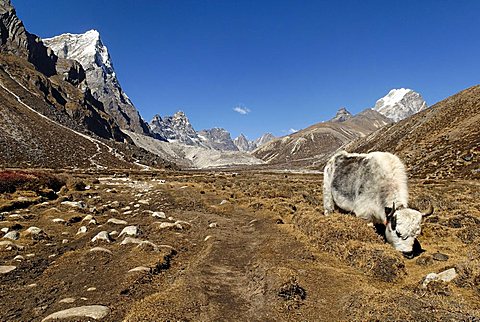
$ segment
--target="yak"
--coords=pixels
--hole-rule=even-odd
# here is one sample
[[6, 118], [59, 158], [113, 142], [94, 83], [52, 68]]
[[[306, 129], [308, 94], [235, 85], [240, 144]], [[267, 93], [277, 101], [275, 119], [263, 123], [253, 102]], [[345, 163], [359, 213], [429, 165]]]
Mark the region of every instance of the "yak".
[[386, 241], [408, 258], [414, 258], [414, 245], [416, 238], [421, 232], [421, 223], [423, 218], [433, 213], [432, 205], [425, 213], [408, 207], [408, 196], [407, 177], [405, 166], [397, 156], [387, 152], [374, 152], [363, 154], [340, 151], [335, 154], [327, 163], [324, 170], [323, 198], [325, 215], [329, 215], [337, 208], [346, 212], [353, 213], [357, 216], [377, 225], [384, 225]]

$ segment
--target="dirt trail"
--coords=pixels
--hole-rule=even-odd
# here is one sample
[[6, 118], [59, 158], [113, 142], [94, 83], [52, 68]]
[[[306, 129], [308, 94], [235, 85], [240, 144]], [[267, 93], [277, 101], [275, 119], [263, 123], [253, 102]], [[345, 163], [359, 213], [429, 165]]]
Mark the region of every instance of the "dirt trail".
[[259, 216], [239, 207], [233, 211], [226, 214], [199, 213], [195, 214], [218, 224], [218, 227], [207, 231], [209, 237], [204, 248], [191, 259], [184, 269], [179, 271], [170, 284], [164, 289], [135, 304], [127, 316], [127, 321], [193, 320], [198, 321], [285, 321], [301, 319], [311, 320], [343, 320], [344, 295], [348, 294], [352, 275], [356, 275], [361, 281], [364, 277], [324, 253], [314, 253], [309, 245], [295, 237], [290, 225], [276, 223], [276, 218], [268, 216]]

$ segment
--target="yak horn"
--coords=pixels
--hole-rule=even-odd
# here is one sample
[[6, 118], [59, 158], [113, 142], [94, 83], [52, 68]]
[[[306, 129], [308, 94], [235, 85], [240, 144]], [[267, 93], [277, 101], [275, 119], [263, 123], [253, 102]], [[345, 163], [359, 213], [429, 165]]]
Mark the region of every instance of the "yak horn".
[[433, 207], [430, 203], [428, 210], [426, 212], [422, 213], [423, 218], [424, 217], [427, 217], [431, 215], [432, 213], [433, 215], [434, 209]]

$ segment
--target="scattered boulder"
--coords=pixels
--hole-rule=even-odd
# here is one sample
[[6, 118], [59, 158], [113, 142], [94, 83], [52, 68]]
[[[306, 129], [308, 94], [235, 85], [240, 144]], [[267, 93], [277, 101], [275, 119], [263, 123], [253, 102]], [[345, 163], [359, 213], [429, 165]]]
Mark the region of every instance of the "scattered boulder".
[[438, 281], [449, 282], [453, 280], [457, 275], [455, 268], [451, 268], [439, 273], [429, 273], [424, 279], [422, 283], [423, 288], [427, 287], [427, 285], [433, 281]]
[[69, 304], [75, 302], [75, 298], [66, 298], [62, 299], [58, 302], [61, 303], [67, 303]]
[[4, 238], [14, 240], [18, 240], [20, 237], [20, 235], [18, 231], [11, 231], [9, 232], [2, 237]]
[[210, 228], [217, 228], [218, 226], [219, 225], [215, 222], [211, 223], [207, 226]]
[[119, 237], [125, 235], [133, 237], [137, 237], [139, 233], [139, 230], [137, 226], [128, 226], [124, 228], [119, 235]]
[[445, 254], [437, 252], [438, 253], [436, 253], [432, 256], [434, 260], [439, 261], [447, 261], [449, 258], [449, 256]]
[[150, 268], [144, 266], [141, 266], [133, 268], [128, 271], [129, 273], [132, 272], [149, 272], [150, 270]]
[[42, 322], [59, 319], [76, 318], [88, 317], [97, 320], [101, 319], [105, 317], [110, 313], [110, 309], [108, 307], [100, 305], [91, 305], [87, 306], [76, 307], [56, 312], [48, 316], [42, 320]]
[[31, 236], [32, 239], [38, 240], [43, 239], [47, 237], [46, 233], [41, 229], [37, 227], [33, 226], [31, 227], [29, 227], [25, 232], [25, 236]]
[[78, 229], [77, 234], [77, 235], [79, 234], [83, 234], [87, 232], [87, 228], [86, 226], [82, 226]]
[[154, 212], [152, 213], [152, 217], [163, 219], [166, 219], [166, 215], [165, 213], [160, 211], [161, 212]]
[[0, 274], [5, 274], [10, 272], [16, 269], [16, 266], [0, 266]]
[[90, 252], [104, 252], [109, 254], [113, 254], [111, 250], [101, 247], [95, 247], [91, 249], [90, 248]]
[[100, 231], [96, 236], [92, 238], [91, 242], [93, 243], [99, 241], [97, 242], [104, 241], [109, 243], [113, 240], [112, 239], [108, 233], [107, 231]]
[[110, 223], [118, 225], [127, 225], [128, 223], [126, 221], [114, 218], [109, 218], [111, 219], [108, 219], [107, 223]]
[[77, 208], [83, 209], [87, 208], [87, 204], [86, 206], [85, 202], [81, 201], [76, 202], [72, 201], [64, 201], [60, 203], [63, 205], [64, 205]]

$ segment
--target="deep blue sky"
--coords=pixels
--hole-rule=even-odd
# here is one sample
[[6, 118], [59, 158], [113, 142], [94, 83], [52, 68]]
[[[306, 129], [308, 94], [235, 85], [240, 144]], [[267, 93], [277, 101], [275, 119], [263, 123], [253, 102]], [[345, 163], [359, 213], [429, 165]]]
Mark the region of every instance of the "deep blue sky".
[[[184, 110], [197, 130], [216, 126], [225, 128], [235, 136], [242, 132], [252, 139], [268, 131], [282, 136], [290, 129], [300, 129], [333, 117], [337, 109], [343, 105], [354, 114], [372, 105], [392, 88], [407, 87], [419, 91], [430, 105], [463, 89], [479, 83], [480, 71], [480, 1], [443, 0], [425, 1], [307, 1], [297, 0], [253, 1], [113, 0], [11, 0], [29, 31], [45, 38], [66, 32], [81, 33], [91, 29], [98, 29], [103, 41], [108, 47], [121, 85], [148, 122], [154, 114], [169, 115], [180, 109]], [[239, 104], [249, 109], [250, 113], [242, 115], [232, 110]]]

